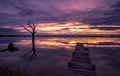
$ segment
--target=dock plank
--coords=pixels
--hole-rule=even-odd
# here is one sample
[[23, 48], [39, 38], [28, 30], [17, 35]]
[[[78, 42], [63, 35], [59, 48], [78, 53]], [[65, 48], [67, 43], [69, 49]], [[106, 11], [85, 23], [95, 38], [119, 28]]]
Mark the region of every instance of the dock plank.
[[90, 59], [89, 55], [89, 51], [85, 49], [86, 48], [82, 45], [84, 44], [77, 43], [75, 49], [74, 53], [73, 51], [71, 62], [68, 63], [68, 76], [96, 76], [95, 67], [95, 65], [93, 65]]

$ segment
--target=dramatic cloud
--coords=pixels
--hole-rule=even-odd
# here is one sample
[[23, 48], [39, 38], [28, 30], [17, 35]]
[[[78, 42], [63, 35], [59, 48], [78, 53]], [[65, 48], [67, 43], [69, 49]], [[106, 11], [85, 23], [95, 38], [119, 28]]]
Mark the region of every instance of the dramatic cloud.
[[[91, 18], [88, 18], [88, 20], [84, 20], [84, 22], [92, 24], [107, 24], [105, 25], [109, 24], [107, 25], [112, 24], [114, 24], [119, 25], [120, 23], [119, 19], [120, 21], [120, 1], [119, 1], [115, 3], [114, 3], [107, 8], [109, 9], [103, 9], [105, 10], [98, 9], [91, 11], [88, 13]], [[90, 16], [90, 14], [91, 13], [94, 15]]]
[[[10, 28], [0, 28], [0, 35], [5, 35], [14, 34], [12, 33], [16, 34], [20, 33], [18, 30]], [[7, 32], [6, 33], [6, 31], [7, 31]]]
[[120, 26], [116, 27], [110, 27], [112, 26], [107, 27], [101, 26], [103, 27], [97, 27], [93, 26], [95, 27], [90, 27], [90, 29], [95, 29], [102, 30], [111, 31], [109, 30], [113, 31], [118, 30], [120, 29]]
[[77, 21], [86, 23], [91, 24], [120, 24], [119, 19], [120, 21], [120, 9], [119, 11], [120, 5], [120, 1], [118, 0], [83, 0], [0, 0], [0, 10], [1, 8], [0, 15], [0, 25], [13, 25], [22, 24], [26, 22], [27, 20], [31, 19], [37, 22], [62, 22], [73, 21]]

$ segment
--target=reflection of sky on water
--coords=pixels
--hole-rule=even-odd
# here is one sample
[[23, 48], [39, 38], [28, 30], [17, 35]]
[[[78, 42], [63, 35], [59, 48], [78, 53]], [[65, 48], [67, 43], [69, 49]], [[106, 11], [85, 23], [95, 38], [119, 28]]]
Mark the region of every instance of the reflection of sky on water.
[[[120, 68], [119, 63], [120, 65], [120, 59], [119, 61], [120, 55], [119, 49], [120, 45], [120, 39], [116, 37], [96, 37], [83, 37], [75, 38], [69, 37], [71, 38], [65, 37], [66, 38], [62, 37], [36, 37], [36, 47], [39, 59], [39, 61], [36, 61], [32, 63], [37, 66], [33, 66], [29, 64], [31, 66], [30, 69], [32, 68], [32, 69], [36, 70], [40, 70], [40, 72], [45, 72], [41, 74], [43, 75], [42, 76], [46, 75], [47, 76], [51, 73], [52, 76], [54, 74], [53, 70], [54, 71], [57, 73], [54, 75], [65, 76], [66, 76], [67, 64], [69, 60], [70, 62], [71, 56], [72, 51], [74, 51], [75, 44], [78, 42], [82, 43], [86, 46], [90, 48], [91, 60], [92, 58], [93, 63], [95, 63], [97, 67], [97, 72], [98, 76], [119, 76], [120, 74], [119, 72]], [[11, 42], [12, 42], [19, 48], [21, 52], [16, 53], [19, 57], [20, 53], [22, 54], [28, 51], [30, 51], [31, 47], [31, 38], [27, 37], [26, 38], [22, 37], [21, 38], [17, 37], [18, 38], [12, 37], [8, 37], [6, 38], [1, 38], [0, 41], [0, 47], [2, 48], [7, 47], [7, 44]], [[9, 55], [13, 58], [12, 60], [16, 59], [12, 56], [14, 55]], [[25, 67], [27, 65], [23, 63], [22, 63]], [[7, 59], [10, 63], [11, 61], [10, 59], [9, 61], [7, 57]], [[41, 66], [38, 67], [39, 63]]]
[[96, 68], [97, 72], [98, 75], [96, 76], [119, 76], [120, 74], [119, 70], [120, 72], [120, 64], [119, 66], [120, 62], [120, 58], [119, 60], [120, 56], [120, 50], [119, 52], [120, 47], [106, 47], [108, 48], [101, 47], [97, 48], [99, 47], [94, 47], [89, 49], [91, 49], [90, 55], [91, 53], [91, 58], [94, 64], [96, 64]]
[[[75, 44], [78, 43], [82, 43], [86, 46], [91, 47], [120, 47], [120, 41], [119, 43], [120, 39], [118, 38], [109, 38], [95, 37], [86, 37], [74, 38], [70, 37], [70, 38], [65, 37], [67, 38], [62, 37], [56, 38], [58, 37], [55, 37], [51, 38], [53, 37], [48, 38], [44, 38], [40, 37], [36, 39], [36, 46], [39, 48], [61, 48], [70, 49], [74, 48]], [[31, 44], [31, 40], [29, 39], [24, 39], [26, 40], [21, 40], [17, 43], [20, 44], [27, 44], [27, 45]]]

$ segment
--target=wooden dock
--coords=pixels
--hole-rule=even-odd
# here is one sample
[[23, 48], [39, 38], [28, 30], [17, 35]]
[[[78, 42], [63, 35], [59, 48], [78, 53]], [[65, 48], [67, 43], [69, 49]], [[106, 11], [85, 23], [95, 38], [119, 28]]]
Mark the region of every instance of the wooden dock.
[[89, 56], [89, 52], [87, 48], [85, 48], [82, 44], [78, 43], [77, 42], [75, 49], [75, 50], [72, 55], [72, 59], [71, 62], [68, 63], [68, 76], [96, 76], [95, 68], [95, 64], [94, 66], [91, 61]]

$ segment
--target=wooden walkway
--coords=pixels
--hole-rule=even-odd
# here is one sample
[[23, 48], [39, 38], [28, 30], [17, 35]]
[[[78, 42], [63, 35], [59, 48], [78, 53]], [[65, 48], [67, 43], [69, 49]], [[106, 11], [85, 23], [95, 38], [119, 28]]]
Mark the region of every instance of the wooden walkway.
[[77, 42], [75, 49], [75, 50], [72, 55], [72, 58], [71, 62], [68, 63], [68, 76], [96, 76], [95, 67], [95, 65], [93, 65], [90, 59], [89, 55], [88, 51], [89, 52], [87, 48], [85, 48], [82, 44], [78, 43]]

